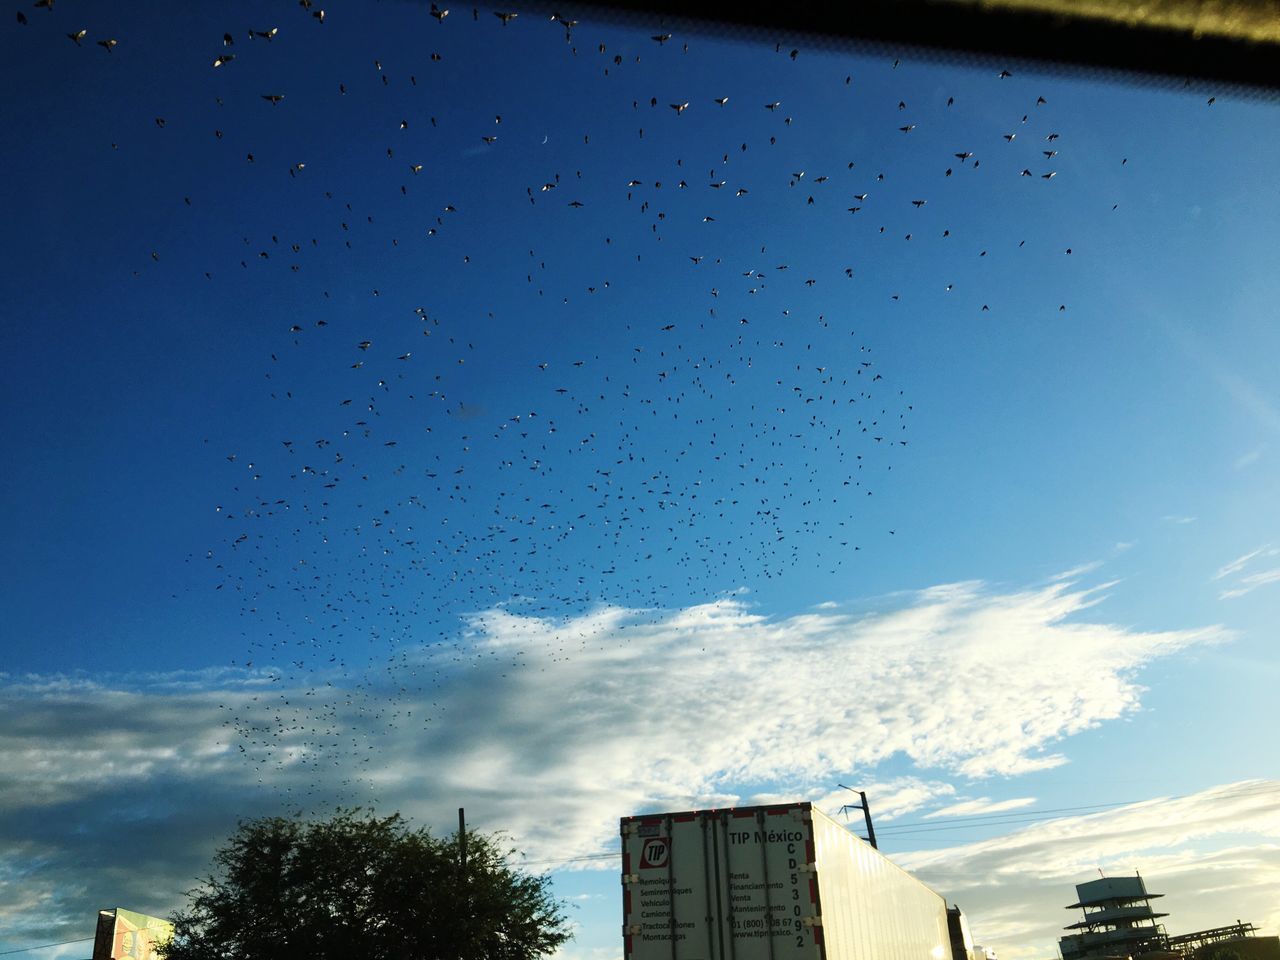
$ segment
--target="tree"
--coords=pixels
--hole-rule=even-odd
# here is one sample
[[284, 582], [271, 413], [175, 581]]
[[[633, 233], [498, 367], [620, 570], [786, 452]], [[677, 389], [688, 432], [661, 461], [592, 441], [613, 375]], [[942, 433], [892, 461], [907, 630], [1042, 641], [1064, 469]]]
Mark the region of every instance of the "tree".
[[525, 874], [508, 866], [497, 837], [465, 832], [465, 869], [459, 856], [458, 836], [438, 840], [425, 829], [411, 829], [399, 814], [378, 818], [352, 809], [315, 823], [279, 817], [245, 821], [215, 856], [213, 872], [188, 894], [188, 906], [174, 917], [175, 936], [164, 952], [165, 960], [463, 960], [531, 960], [546, 955], [569, 939], [568, 923], [560, 903], [552, 897], [547, 876]]

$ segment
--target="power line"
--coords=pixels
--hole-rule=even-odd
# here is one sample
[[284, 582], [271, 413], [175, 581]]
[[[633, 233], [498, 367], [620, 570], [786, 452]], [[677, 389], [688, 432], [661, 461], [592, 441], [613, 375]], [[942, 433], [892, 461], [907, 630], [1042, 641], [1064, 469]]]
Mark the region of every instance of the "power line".
[[96, 937], [86, 937], [71, 940], [26, 947], [3, 951], [0, 951], [0, 956], [5, 956], [66, 945], [91, 941]]
[[616, 858], [620, 856], [620, 852], [592, 854], [569, 858], [534, 860], [524, 861], [517, 865], [522, 866], [554, 864], [568, 864], [581, 862]]
[[[1100, 811], [1139, 804], [1156, 804], [1188, 799], [1193, 795], [1186, 794], [1150, 799], [1139, 799], [1038, 810], [1012, 811], [1006, 814], [971, 815], [949, 818], [945, 820], [925, 820], [889, 825], [878, 828], [879, 833], [898, 831], [892, 835], [903, 837], [926, 833], [1028, 823], [1054, 819], [1060, 814], [1087, 811]], [[610, 852], [567, 858], [524, 861], [520, 866], [545, 865], [566, 865], [619, 858], [620, 852]], [[1264, 782], [1244, 785], [1240, 789], [1223, 792], [1222, 797], [1239, 797], [1275, 793], [1280, 792], [1280, 785]]]
[[[1123, 806], [1169, 802], [1191, 798], [1191, 793], [1147, 800], [1139, 799], [1089, 805], [1038, 810], [1012, 811], [1006, 814], [995, 814], [954, 817], [945, 820], [925, 820], [890, 824], [879, 828], [879, 832], [884, 833], [892, 831], [931, 832], [941, 829], [962, 829], [975, 826], [994, 826], [1054, 818], [1050, 815], [1067, 812], [1096, 811]], [[1231, 797], [1250, 796], [1277, 792], [1277, 785], [1260, 783], [1247, 785], [1237, 790], [1225, 792], [1222, 796]]]
[[889, 834], [894, 837], [907, 837], [936, 832], [943, 832], [968, 829], [994, 828], [1006, 825], [1016, 825], [1060, 819], [1065, 819], [1056, 814], [1047, 814], [1039, 816], [1027, 816], [990, 823], [935, 824], [930, 826], [919, 827]]
[[1041, 814], [1052, 814], [1066, 812], [1088, 811], [1128, 805], [1139, 801], [1117, 801], [1108, 803], [1058, 808], [1052, 808], [1036, 811], [1024, 810], [998, 814], [981, 814], [947, 817], [945, 821], [940, 818], [903, 823], [892, 823], [879, 828], [881, 833], [902, 829], [920, 827], [957, 825], [960, 821], [971, 822], [975, 825], [983, 825], [977, 821], [1017, 822], [1011, 819], [1032, 813]]

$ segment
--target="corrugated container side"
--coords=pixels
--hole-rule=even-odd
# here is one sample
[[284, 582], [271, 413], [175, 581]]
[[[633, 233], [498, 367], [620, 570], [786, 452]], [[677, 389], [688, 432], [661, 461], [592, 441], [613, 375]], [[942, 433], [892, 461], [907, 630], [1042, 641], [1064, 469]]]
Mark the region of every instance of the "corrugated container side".
[[950, 953], [945, 900], [820, 810], [814, 810], [812, 819], [817, 858], [817, 873], [823, 930], [828, 960], [941, 960]]

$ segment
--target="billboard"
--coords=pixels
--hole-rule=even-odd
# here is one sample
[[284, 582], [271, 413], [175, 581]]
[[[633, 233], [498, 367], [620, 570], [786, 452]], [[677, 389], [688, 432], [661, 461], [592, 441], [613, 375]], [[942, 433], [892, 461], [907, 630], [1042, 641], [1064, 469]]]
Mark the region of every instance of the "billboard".
[[166, 943], [173, 935], [173, 925], [168, 921], [120, 908], [99, 911], [92, 960], [159, 960], [156, 946]]

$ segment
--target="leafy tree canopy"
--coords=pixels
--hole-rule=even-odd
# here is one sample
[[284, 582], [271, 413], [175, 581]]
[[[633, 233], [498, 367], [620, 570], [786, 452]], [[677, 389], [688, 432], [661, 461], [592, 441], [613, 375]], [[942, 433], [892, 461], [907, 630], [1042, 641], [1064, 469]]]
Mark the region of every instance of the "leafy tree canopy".
[[411, 829], [399, 814], [379, 818], [351, 809], [319, 823], [276, 817], [243, 822], [214, 858], [214, 871], [190, 894], [187, 907], [173, 918], [176, 936], [164, 952], [166, 960], [476, 960], [532, 960], [550, 953], [570, 938], [561, 904], [550, 895], [548, 877], [522, 873], [506, 865], [506, 854], [496, 837], [466, 831], [466, 868], [460, 863], [458, 836], [436, 839], [425, 829]]

